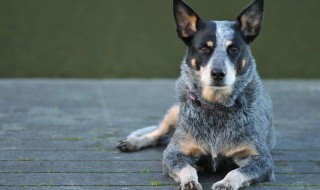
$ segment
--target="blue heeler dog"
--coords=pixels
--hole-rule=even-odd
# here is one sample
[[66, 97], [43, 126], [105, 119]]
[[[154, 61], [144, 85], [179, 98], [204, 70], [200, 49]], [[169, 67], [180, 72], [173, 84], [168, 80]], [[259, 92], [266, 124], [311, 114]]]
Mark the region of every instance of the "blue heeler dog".
[[164, 152], [163, 161], [164, 171], [180, 184], [179, 190], [201, 190], [202, 186], [198, 182], [197, 169], [209, 169], [215, 171], [219, 168], [224, 168], [230, 165], [234, 167], [225, 177], [224, 179], [213, 184], [212, 190], [236, 190], [256, 182], [260, 182], [274, 179], [273, 162], [270, 152], [275, 143], [272, 115], [272, 103], [262, 84], [256, 69], [256, 65], [251, 53], [249, 46], [259, 33], [263, 17], [263, 0], [255, 0], [239, 15], [235, 21], [204, 21], [186, 4], [181, 0], [173, 0], [173, 8], [177, 31], [179, 36], [188, 48], [181, 67], [181, 75], [176, 84], [178, 103], [170, 109], [158, 127], [152, 127], [141, 129], [132, 133], [126, 138], [118, 142], [117, 147], [122, 151], [136, 151], [144, 147], [158, 145], [164, 136], [175, 130], [168, 146]]

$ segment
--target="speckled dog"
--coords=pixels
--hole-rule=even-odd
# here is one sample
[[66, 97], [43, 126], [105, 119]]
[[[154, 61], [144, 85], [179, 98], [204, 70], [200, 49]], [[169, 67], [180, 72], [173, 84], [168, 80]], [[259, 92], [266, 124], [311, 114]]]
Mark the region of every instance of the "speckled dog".
[[249, 45], [258, 36], [263, 16], [263, 0], [255, 0], [239, 15], [235, 21], [204, 21], [186, 4], [181, 0], [173, 0], [173, 7], [178, 35], [189, 48], [181, 66], [181, 75], [176, 84], [176, 88], [178, 100], [178, 105], [172, 107], [158, 127], [150, 127], [136, 131], [123, 140], [119, 141], [117, 147], [123, 151], [135, 151], [147, 146], [156, 146], [162, 137], [176, 128], [171, 140], [164, 153], [163, 161], [164, 171], [180, 184], [179, 190], [201, 190], [202, 186], [198, 182], [197, 170], [202, 166], [206, 169], [215, 170], [219, 167], [225, 167], [231, 163], [237, 167], [227, 174], [224, 179], [213, 184], [212, 190], [236, 190], [242, 187], [248, 186], [252, 183], [270, 180], [274, 179], [273, 162], [270, 152], [275, 143], [272, 121], [272, 104], [268, 95], [265, 91], [256, 69], [256, 65], [251, 53]]

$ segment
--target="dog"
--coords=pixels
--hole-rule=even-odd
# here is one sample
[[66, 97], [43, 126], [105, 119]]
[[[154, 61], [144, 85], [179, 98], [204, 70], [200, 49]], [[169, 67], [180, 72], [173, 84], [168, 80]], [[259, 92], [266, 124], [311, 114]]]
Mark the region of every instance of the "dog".
[[164, 172], [180, 183], [179, 190], [201, 190], [202, 186], [198, 181], [197, 170], [206, 169], [215, 171], [219, 168], [230, 166], [234, 167], [222, 180], [213, 184], [211, 190], [235, 190], [248, 186], [253, 183], [274, 180], [274, 165], [270, 152], [275, 144], [272, 110], [272, 102], [264, 87], [256, 69], [256, 63], [251, 54], [250, 45], [259, 34], [263, 18], [264, 6], [264, 0], [253, 0], [251, 4], [241, 12], [235, 21], [205, 21], [199, 17], [195, 11], [182, 0], [173, 0], [173, 9], [177, 32], [179, 37], [187, 46], [187, 51], [181, 66], [181, 75], [176, 83], [176, 90], [178, 103], [169, 110], [158, 127], [148, 127], [134, 132], [125, 139], [118, 141], [117, 148], [123, 151], [137, 151], [144, 147], [158, 145], [162, 138], [174, 131], [171, 140], [164, 152], [163, 159]]

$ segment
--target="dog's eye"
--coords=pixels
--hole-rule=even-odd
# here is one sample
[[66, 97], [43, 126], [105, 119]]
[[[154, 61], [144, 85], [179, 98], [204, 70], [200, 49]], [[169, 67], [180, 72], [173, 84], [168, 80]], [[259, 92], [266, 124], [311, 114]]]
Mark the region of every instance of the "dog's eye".
[[230, 45], [228, 48], [228, 53], [234, 55], [239, 53], [240, 52], [240, 48], [234, 45]]
[[210, 53], [211, 49], [209, 46], [204, 46], [200, 48], [200, 50], [202, 53], [206, 53], [206, 54]]

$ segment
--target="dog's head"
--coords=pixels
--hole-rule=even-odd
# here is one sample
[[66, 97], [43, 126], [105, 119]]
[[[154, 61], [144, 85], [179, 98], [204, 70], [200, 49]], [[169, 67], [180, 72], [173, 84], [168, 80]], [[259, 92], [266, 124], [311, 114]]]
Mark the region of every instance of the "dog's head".
[[235, 21], [204, 21], [185, 3], [181, 0], [173, 0], [173, 9], [177, 32], [179, 36], [188, 47], [187, 54], [185, 58], [185, 62], [194, 79], [200, 83], [203, 98], [210, 102], [215, 102], [224, 101], [223, 97], [231, 94], [233, 86], [236, 82], [237, 78], [246, 73], [251, 63], [251, 54], [249, 46], [258, 35], [263, 17], [263, 0], [255, 0], [245, 9], [240, 14]]

